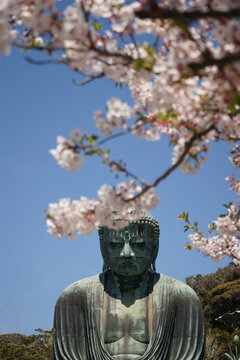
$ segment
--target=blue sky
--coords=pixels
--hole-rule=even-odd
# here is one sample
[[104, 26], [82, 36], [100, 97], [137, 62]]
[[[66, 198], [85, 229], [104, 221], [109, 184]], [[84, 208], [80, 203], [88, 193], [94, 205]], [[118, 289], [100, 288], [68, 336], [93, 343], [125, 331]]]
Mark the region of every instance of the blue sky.
[[[72, 79], [78, 76], [61, 65], [32, 66], [23, 60], [25, 55], [37, 56], [32, 52], [30, 55], [13, 48], [11, 56], [0, 58], [1, 128], [1, 239], [0, 262], [0, 333], [18, 332], [29, 334], [36, 328], [50, 329], [52, 326], [54, 306], [58, 296], [65, 287], [76, 280], [101, 272], [102, 264], [97, 233], [90, 236], [80, 236], [78, 241], [52, 238], [46, 231], [44, 220], [44, 212], [48, 207], [48, 202], [54, 202], [63, 197], [77, 199], [81, 196], [96, 197], [98, 188], [104, 183], [115, 184], [115, 178], [97, 159], [89, 158], [80, 172], [73, 173], [59, 167], [49, 153], [49, 149], [55, 147], [57, 134], [68, 137], [71, 130], [80, 127], [83, 132], [96, 133], [92, 112], [97, 109], [104, 110], [106, 101], [112, 96], [117, 96], [131, 104], [129, 92], [125, 89], [115, 88], [114, 83], [106, 79], [99, 80], [84, 87], [77, 87], [72, 84]], [[181, 211], [189, 211], [191, 219], [198, 220], [202, 229], [207, 231], [207, 225], [222, 212], [222, 204], [234, 198], [234, 193], [228, 190], [228, 185], [224, 178], [233, 170], [228, 158], [229, 147], [225, 144], [213, 144], [208, 161], [197, 175], [191, 176], [176, 171], [156, 188], [162, 200], [158, 208], [152, 212], [159, 222], [161, 231], [159, 256], [156, 263], [158, 271], [181, 280], [193, 274], [214, 272], [218, 267], [227, 265], [228, 260], [216, 263], [196, 252], [183, 250], [188, 236], [182, 231], [184, 223], [175, 218]], [[136, 139], [129, 135], [111, 142], [106, 146], [111, 148], [112, 158], [126, 160], [129, 170], [151, 182], [171, 164], [171, 150], [166, 139], [154, 143]]]

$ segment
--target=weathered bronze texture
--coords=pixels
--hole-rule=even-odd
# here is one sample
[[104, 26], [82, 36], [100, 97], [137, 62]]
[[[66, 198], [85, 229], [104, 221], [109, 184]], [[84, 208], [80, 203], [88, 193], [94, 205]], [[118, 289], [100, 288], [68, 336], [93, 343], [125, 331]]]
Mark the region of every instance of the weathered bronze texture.
[[75, 282], [65, 289], [58, 299], [55, 310], [54, 329], [54, 360], [130, 360], [134, 359], [143, 360], [203, 360], [205, 339], [204, 322], [200, 301], [194, 291], [184, 283], [161, 274], [155, 273], [155, 261], [158, 249], [159, 226], [150, 213], [144, 211], [141, 220], [136, 223], [131, 223], [126, 227], [120, 230], [115, 230], [104, 227], [99, 230], [101, 250], [104, 262], [104, 270], [101, 274]]

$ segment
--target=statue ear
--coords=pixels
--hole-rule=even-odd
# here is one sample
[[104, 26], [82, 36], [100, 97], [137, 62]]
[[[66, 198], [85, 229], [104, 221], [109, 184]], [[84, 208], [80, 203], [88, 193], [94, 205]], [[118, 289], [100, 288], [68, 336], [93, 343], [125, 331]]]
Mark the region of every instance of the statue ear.
[[102, 270], [104, 274], [105, 273], [108, 271], [108, 267], [106, 262], [104, 261]]
[[155, 261], [152, 261], [154, 262], [150, 265], [149, 270], [151, 273], [155, 273], [156, 271]]
[[156, 243], [155, 244], [153, 251], [153, 259], [149, 270], [154, 273], [156, 272], [156, 266], [155, 264], [158, 253], [159, 248], [159, 244], [158, 242]]

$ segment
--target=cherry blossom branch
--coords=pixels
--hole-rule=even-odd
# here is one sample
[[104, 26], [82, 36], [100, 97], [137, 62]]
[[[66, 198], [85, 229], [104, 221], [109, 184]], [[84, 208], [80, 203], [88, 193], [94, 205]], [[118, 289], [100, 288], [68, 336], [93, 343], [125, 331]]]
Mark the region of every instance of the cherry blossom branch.
[[89, 12], [87, 12], [84, 6], [83, 2], [81, 2], [81, 8], [85, 18], [86, 23], [88, 24], [88, 39], [90, 43], [90, 45], [89, 50], [93, 50], [97, 52], [99, 54], [108, 57], [120, 57], [125, 60], [127, 60], [127, 63], [129, 63], [133, 61], [134, 60], [131, 56], [117, 52], [109, 52], [105, 49], [100, 49], [95, 46], [92, 37], [90, 29], [89, 16]]
[[141, 196], [151, 188], [153, 188], [157, 186], [160, 182], [168, 177], [175, 169], [179, 167], [179, 166], [183, 161], [185, 157], [189, 151], [195, 141], [199, 139], [203, 136], [210, 132], [210, 131], [215, 129], [215, 126], [216, 125], [212, 124], [204, 130], [196, 134], [187, 142], [186, 142], [184, 150], [182, 154], [176, 162], [170, 167], [160, 176], [151, 184], [146, 186], [143, 190], [136, 195], [132, 200], [134, 200]]
[[[91, 44], [90, 48], [88, 49], [93, 50], [100, 55], [107, 57], [118, 57], [124, 60], [126, 60], [126, 64], [128, 64], [134, 61], [134, 58], [129, 55], [118, 52], [110, 52], [104, 49], [100, 49], [94, 46], [94, 44]], [[98, 59], [101, 60], [101, 58]]]
[[[139, 183], [143, 185], [145, 187], [149, 186], [149, 185], [146, 181], [141, 179], [137, 176], [129, 171], [127, 169], [125, 165], [123, 165], [119, 162], [108, 160], [106, 161], [112, 171], [118, 172], [122, 172], [127, 176], [125, 177], [130, 177], [135, 180]], [[134, 197], [133, 200], [135, 199]], [[131, 201], [130, 199], [129, 201]]]
[[59, 60], [37, 60], [33, 59], [30, 57], [25, 57], [24, 59], [29, 63], [35, 65], [50, 65], [48, 64], [58, 65], [60, 64]]
[[219, 59], [213, 58], [209, 52], [202, 53], [203, 59], [204, 60], [200, 62], [196, 62], [188, 64], [188, 67], [192, 69], [195, 73], [196, 72], [199, 70], [203, 69], [207, 66], [215, 65], [218, 66], [219, 69], [222, 69], [224, 66], [240, 60], [240, 51], [232, 54], [229, 54]]
[[[101, 78], [105, 76], [105, 74], [106, 73], [102, 72], [96, 75], [89, 75], [82, 72], [78, 70], [77, 72], [86, 77], [86, 79], [80, 82], [74, 79], [72, 80], [73, 84], [78, 86], [82, 86], [89, 83], [94, 80], [97, 79]], [[28, 62], [33, 65], [50, 65], [48, 64], [58, 65], [62, 63], [61, 59], [55, 60], [37, 60], [33, 59], [30, 57], [25, 57], [24, 59]]]
[[[240, 252], [239, 241], [240, 243], [239, 230], [240, 210], [239, 203], [237, 204], [231, 203], [222, 205], [227, 209], [227, 213], [219, 216], [217, 220], [208, 225], [208, 237], [205, 237], [199, 228], [198, 221], [190, 222], [188, 213], [186, 212], [179, 214], [177, 218], [185, 221], [184, 232], [192, 230], [193, 234], [188, 234], [189, 242], [185, 244], [185, 249], [191, 250], [193, 248], [201, 252], [206, 256], [210, 256], [215, 261], [221, 261], [226, 256], [230, 256], [236, 265], [240, 265]], [[215, 232], [215, 236], [210, 236], [211, 232]], [[234, 188], [231, 190], [239, 191]]]
[[108, 142], [109, 141], [113, 140], [114, 139], [130, 133], [131, 131], [132, 133], [132, 128], [129, 128], [125, 130], [112, 135], [96, 143], [96, 146], [99, 146]]
[[97, 79], [99, 79], [105, 76], [105, 74], [106, 73], [102, 72], [96, 75], [89, 76], [84, 74], [85, 77], [86, 75], [86, 79], [82, 81], [76, 81], [74, 78], [72, 81], [74, 85], [81, 86], [85, 85]]
[[115, 134], [112, 135], [96, 143], [96, 146], [99, 146], [109, 141], [114, 139], [128, 134], [144, 126], [144, 124], [137, 124], [139, 125], [135, 125]]
[[[56, 56], [54, 52], [55, 50], [64, 51], [64, 52], [68, 51], [72, 51], [81, 53], [85, 53], [87, 51], [69, 47], [65, 48], [50, 48], [43, 46], [38, 46], [28, 45], [13, 41], [11, 44], [22, 49], [27, 50], [31, 50], [33, 49], [41, 52], [49, 56], [53, 57], [54, 60], [36, 60], [29, 57], [25, 57], [26, 61], [34, 65], [62, 64], [69, 66], [70, 62], [66, 59], [66, 60], [61, 57]], [[103, 49], [96, 48], [94, 44], [92, 43], [88, 50], [93, 50], [100, 55], [101, 55], [98, 59], [99, 60], [106, 63], [106, 65], [115, 65], [119, 63], [112, 63], [110, 64], [104, 60], [101, 56], [112, 57], [119, 57], [127, 62], [121, 65], [126, 65], [135, 60], [132, 57], [128, 55], [116, 52], [108, 52], [107, 50]], [[88, 75], [81, 72], [80, 70], [73, 68], [73, 70], [77, 72], [86, 77], [86, 79], [81, 82], [78, 82], [73, 79], [73, 83], [76, 85], [84, 85], [96, 79], [103, 78], [105, 75], [104, 71], [96, 75]]]
[[219, 11], [211, 9], [203, 12], [198, 10], [181, 12], [176, 10], [161, 8], [156, 4], [153, 6], [151, 6], [149, 10], [144, 10], [135, 12], [136, 16], [142, 19], [168, 19], [190, 21], [197, 20], [203, 18], [214, 18], [218, 19], [225, 18], [229, 19], [234, 18], [240, 17], [240, 8], [235, 8], [228, 11]]
[[[56, 62], [57, 63], [68, 65], [69, 65], [69, 62], [61, 57], [57, 56], [54, 52], [56, 50], [64, 51], [66, 49], [60, 48], [50, 48], [46, 46], [36, 46], [25, 44], [19, 41], [14, 41], [13, 40], [12, 45], [24, 50], [31, 50], [33, 49], [40, 52], [45, 54], [48, 56], [52, 57]], [[32, 64], [41, 65], [43, 65], [41, 63], [42, 61], [44, 65], [45, 60], [41, 61], [38, 62], [40, 63], [35, 63], [39, 61], [28, 58], [26, 60], [32, 63]]]

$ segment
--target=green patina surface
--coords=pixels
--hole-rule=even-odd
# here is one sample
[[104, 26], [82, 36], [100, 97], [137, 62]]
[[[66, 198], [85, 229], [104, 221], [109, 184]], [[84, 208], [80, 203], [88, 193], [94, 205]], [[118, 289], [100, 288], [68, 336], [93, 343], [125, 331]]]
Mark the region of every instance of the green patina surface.
[[90, 278], [77, 281], [64, 290], [57, 302], [55, 310], [54, 329], [54, 360], [94, 360], [106, 359], [128, 360], [133, 359], [146, 360], [200, 360], [204, 359], [204, 323], [200, 301], [192, 289], [185, 284], [179, 281], [155, 272], [155, 262], [158, 251], [159, 239], [159, 225], [149, 212], [144, 211], [140, 220], [119, 230], [115, 230], [104, 227], [100, 228], [99, 233], [101, 250], [104, 262], [103, 273]]

